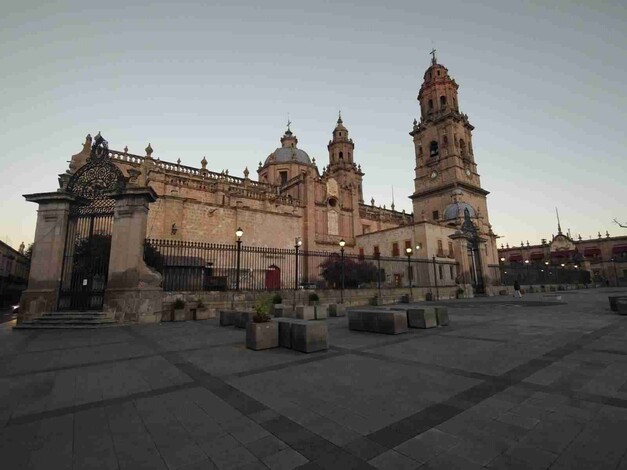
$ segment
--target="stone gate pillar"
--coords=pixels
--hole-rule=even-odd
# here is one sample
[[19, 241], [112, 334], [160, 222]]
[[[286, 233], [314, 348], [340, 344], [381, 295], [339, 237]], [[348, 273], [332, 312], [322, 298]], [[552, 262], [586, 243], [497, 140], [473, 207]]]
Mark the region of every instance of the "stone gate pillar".
[[159, 322], [161, 318], [162, 300], [161, 275], [145, 264], [143, 257], [144, 243], [146, 235], [149, 203], [155, 201], [157, 197], [153, 189], [149, 187], [128, 187], [121, 192], [112, 192], [107, 195], [116, 200], [113, 225], [107, 287], [104, 298], [104, 311], [113, 315], [118, 322]]
[[452, 235], [449, 236], [450, 239], [454, 240], [455, 244], [454, 252], [455, 252], [459, 270], [458, 275], [460, 278], [460, 286], [464, 291], [464, 297], [472, 297], [473, 290], [472, 287], [472, 277], [471, 272], [472, 268], [468, 254], [468, 242], [469, 244], [468, 235], [458, 231]]
[[62, 276], [64, 254], [70, 206], [75, 199], [73, 195], [61, 191], [23, 195], [27, 201], [39, 204], [31, 263], [27, 289], [22, 294], [20, 301], [20, 308], [17, 321], [19, 325], [23, 320], [27, 320], [37, 317], [46, 311], [55, 311], [57, 307], [60, 284]]

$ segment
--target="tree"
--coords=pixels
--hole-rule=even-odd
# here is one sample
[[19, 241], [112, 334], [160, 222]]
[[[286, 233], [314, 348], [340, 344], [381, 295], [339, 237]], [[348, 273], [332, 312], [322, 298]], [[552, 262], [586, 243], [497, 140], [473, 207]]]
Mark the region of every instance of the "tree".
[[[377, 277], [377, 269], [375, 265], [371, 263], [363, 261], [356, 261], [352, 258], [346, 257], [344, 260], [344, 285], [348, 288], [356, 288], [361, 284], [375, 281]], [[339, 287], [341, 283], [342, 262], [340, 257], [336, 255], [328, 258], [319, 266], [322, 268], [322, 277], [330, 284]]]
[[620, 226], [622, 228], [627, 228], [627, 223], [624, 225], [618, 222], [619, 221], [615, 218], [614, 220], [613, 218], [613, 222]]

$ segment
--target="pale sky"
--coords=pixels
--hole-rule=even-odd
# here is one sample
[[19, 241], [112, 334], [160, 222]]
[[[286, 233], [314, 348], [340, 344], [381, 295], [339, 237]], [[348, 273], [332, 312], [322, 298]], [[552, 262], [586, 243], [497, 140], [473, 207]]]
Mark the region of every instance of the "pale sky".
[[627, 1], [414, 1], [358, 2], [295, 0], [179, 2], [79, 1], [8, 1], [0, 17], [0, 116], [0, 166], [3, 176], [0, 188], [0, 238], [14, 246], [33, 241], [37, 205], [25, 202], [21, 194], [57, 190], [57, 175], [65, 171], [70, 157], [80, 150], [86, 134], [101, 131], [111, 148], [142, 155], [149, 141], [156, 157], [197, 167], [206, 155], [209, 169], [241, 176], [246, 165], [252, 172], [279, 144], [289, 112], [300, 146], [322, 166], [328, 163], [327, 146], [339, 109], [355, 143], [354, 159], [364, 170], [364, 199], [390, 207], [393, 185], [396, 209], [411, 212], [415, 158], [409, 130], [420, 109], [416, 99], [432, 46], [459, 86], [459, 104], [474, 126], [473, 147], [483, 187], [488, 190], [489, 217], [500, 243], [538, 242], [556, 232], [555, 205], [559, 208], [563, 228], [587, 238], [599, 232], [627, 236], [627, 231], [612, 223], [613, 217], [627, 223], [626, 197], [627, 167], [625, 160], [627, 112]]

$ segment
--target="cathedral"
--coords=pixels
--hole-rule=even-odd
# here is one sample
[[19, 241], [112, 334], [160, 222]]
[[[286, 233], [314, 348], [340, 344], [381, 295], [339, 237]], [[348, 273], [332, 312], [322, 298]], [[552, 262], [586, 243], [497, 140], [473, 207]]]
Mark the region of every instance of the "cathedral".
[[[498, 265], [496, 238], [489, 221], [486, 197], [489, 193], [482, 188], [472, 145], [472, 127], [467, 115], [460, 112], [458, 104], [458, 85], [444, 66], [438, 63], [433, 50], [430, 67], [426, 70], [418, 95], [421, 119], [414, 121], [410, 132], [415, 148], [415, 172], [412, 214], [379, 207], [363, 200], [363, 171], [354, 152], [355, 145], [340, 115], [328, 143], [328, 162], [320, 168], [317, 162], [298, 146], [298, 140], [288, 124], [279, 146], [258, 165], [256, 179], [251, 178], [247, 167], [242, 178], [209, 170], [205, 157], [196, 168], [156, 158], [150, 143], [142, 155], [107, 149], [109, 158], [132, 184], [153, 188], [157, 198], [150, 205], [145, 238], [212, 243], [233, 243], [237, 229], [243, 230], [245, 245], [278, 248], [292, 248], [298, 241], [304, 251], [337, 251], [340, 240], [344, 240], [347, 253], [401, 258], [411, 255], [417, 260], [449, 259], [455, 266], [430, 275], [446, 283], [473, 286], [476, 292], [483, 292], [499, 279], [489, 279], [489, 267]], [[73, 174], [88, 161], [92, 140], [88, 135], [82, 151], [72, 157], [69, 170], [59, 177], [62, 190], [67, 186]], [[400, 287], [411, 281], [411, 273], [395, 273], [393, 282]]]

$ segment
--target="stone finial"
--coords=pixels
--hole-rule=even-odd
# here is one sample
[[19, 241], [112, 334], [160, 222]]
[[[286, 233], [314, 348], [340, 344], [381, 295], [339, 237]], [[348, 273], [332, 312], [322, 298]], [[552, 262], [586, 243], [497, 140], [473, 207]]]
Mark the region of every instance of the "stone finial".
[[608, 232], [606, 229], [606, 235], [605, 233], [606, 237], [606, 238], [610, 238], [609, 230]]
[[524, 244], [522, 240], [520, 246], [523, 247], [524, 247]]
[[245, 178], [248, 179], [249, 175], [249, 171], [247, 167], [248, 166], [246, 166], [243, 173]]
[[391, 210], [394, 211], [395, 209], [395, 205], [393, 202], [391, 205]]
[[386, 206], [384, 203], [383, 208], [385, 210], [386, 210]]
[[505, 244], [501, 243], [501, 249], [504, 249], [504, 245]]
[[24, 242], [21, 242], [20, 247], [19, 245], [19, 250], [18, 250], [20, 254], [24, 254], [25, 249], [25, 245]]
[[600, 232], [599, 230], [598, 234], [598, 238], [601, 239], [602, 237], [601, 233]]
[[314, 156], [312, 159], [312, 163], [315, 167], [316, 165], [316, 160]]
[[375, 199], [373, 198], [371, 198], [371, 202], [370, 200], [372, 206], [376, 205], [375, 204]]
[[153, 149], [152, 148], [150, 143], [149, 143], [145, 150], [146, 152], [146, 157], [151, 158], [152, 158]]
[[224, 174], [228, 176], [229, 175], [229, 171], [227, 168], [224, 173]]
[[361, 170], [361, 166], [362, 165], [358, 164], [358, 167], [357, 167], [360, 172]]
[[181, 166], [180, 165], [181, 163], [181, 159], [179, 157], [177, 160], [177, 165]]
[[526, 244], [528, 248], [530, 245], [530, 244], [528, 240], [527, 240]]
[[207, 163], [206, 157], [203, 157], [202, 161], [201, 159], [201, 166], [203, 170], [205, 170], [208, 162]]
[[259, 161], [258, 166], [258, 168], [261, 168], [262, 167], [262, 163], [263, 162]]
[[127, 154], [128, 152], [128, 146], [125, 146], [124, 149], [124, 153]]
[[578, 240], [581, 241], [582, 239], [582, 238], [581, 234], [578, 234]]
[[413, 124], [413, 126], [416, 127], [417, 125], [417, 121], [414, 117]]

